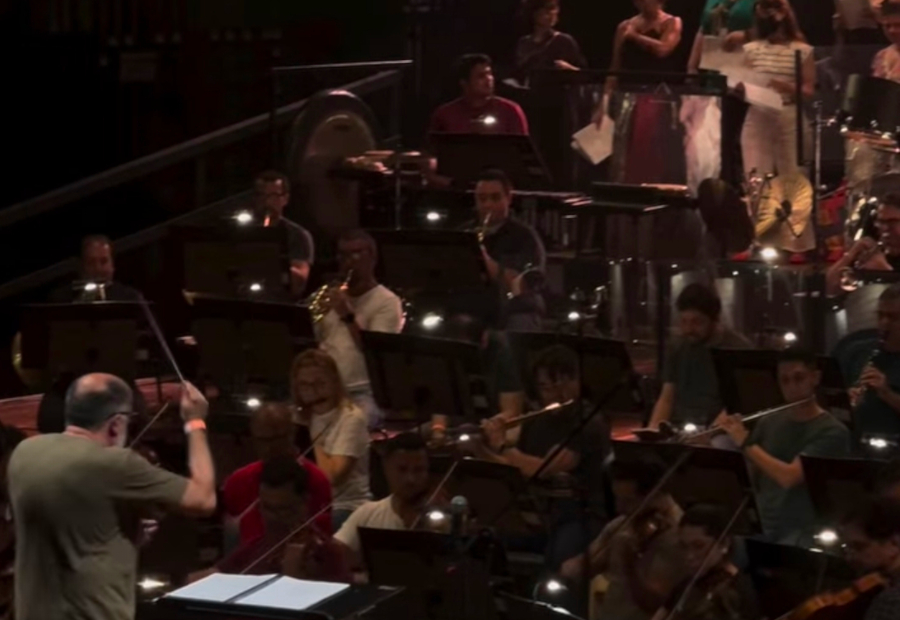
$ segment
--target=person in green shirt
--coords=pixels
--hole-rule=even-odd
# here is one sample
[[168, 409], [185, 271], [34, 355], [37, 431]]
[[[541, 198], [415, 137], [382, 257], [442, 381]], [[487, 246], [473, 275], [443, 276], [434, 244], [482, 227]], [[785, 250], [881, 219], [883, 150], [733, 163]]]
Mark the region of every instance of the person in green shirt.
[[782, 353], [777, 369], [779, 383], [786, 403], [798, 403], [792, 410], [761, 419], [751, 432], [747, 429], [739, 415], [722, 415], [717, 421], [744, 453], [752, 473], [757, 503], [765, 537], [770, 541], [782, 544], [805, 546], [812, 544], [817, 518], [805, 482], [800, 455], [846, 459], [850, 454], [850, 434], [847, 428], [819, 405], [814, 399], [821, 377], [814, 354], [800, 349], [789, 349]]

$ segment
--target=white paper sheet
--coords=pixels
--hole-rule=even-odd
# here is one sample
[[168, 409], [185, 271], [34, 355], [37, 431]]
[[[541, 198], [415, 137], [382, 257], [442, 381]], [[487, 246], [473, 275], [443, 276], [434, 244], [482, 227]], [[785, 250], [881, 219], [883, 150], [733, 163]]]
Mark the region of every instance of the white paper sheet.
[[314, 606], [348, 589], [349, 585], [345, 584], [299, 580], [283, 576], [271, 584], [235, 602], [236, 605], [262, 607], [274, 609], [304, 610]]
[[705, 70], [725, 72], [730, 68], [742, 66], [744, 61], [743, 50], [739, 48], [736, 51], [728, 52], [723, 49], [723, 43], [724, 39], [716, 36], [704, 36], [700, 68]]
[[201, 580], [169, 593], [164, 597], [169, 598], [188, 599], [198, 601], [223, 603], [236, 597], [243, 593], [256, 587], [275, 577], [275, 575], [235, 575], [218, 573], [209, 576]]
[[593, 122], [574, 134], [572, 144], [573, 148], [592, 163], [596, 165], [608, 158], [612, 154], [615, 129], [615, 123], [610, 116], [605, 115], [599, 129]]

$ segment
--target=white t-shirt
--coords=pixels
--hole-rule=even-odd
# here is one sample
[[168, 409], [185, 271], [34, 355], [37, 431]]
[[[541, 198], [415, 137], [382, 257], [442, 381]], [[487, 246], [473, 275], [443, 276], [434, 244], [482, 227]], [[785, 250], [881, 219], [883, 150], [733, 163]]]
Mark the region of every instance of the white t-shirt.
[[[319, 438], [317, 443], [328, 455], [354, 457], [356, 460], [349, 474], [340, 486], [333, 486], [333, 508], [340, 510], [354, 510], [371, 498], [369, 482], [369, 458], [370, 436], [368, 430], [368, 421], [364, 412], [356, 406], [348, 402], [340, 408], [326, 414], [313, 416], [310, 422], [310, 433], [312, 438]], [[332, 426], [325, 431], [328, 424], [339, 415]]]
[[391, 501], [392, 495], [380, 500], [367, 502], [354, 511], [333, 537], [357, 553], [361, 551], [360, 539], [358, 529], [362, 527], [367, 528], [395, 530], [405, 530], [406, 526], [400, 516], [394, 511]]
[[[370, 385], [363, 353], [357, 346], [347, 325], [343, 323], [335, 312], [330, 311], [317, 326], [317, 334], [321, 349], [326, 352], [335, 360], [344, 383], [349, 390]], [[359, 297], [350, 297], [349, 302], [355, 316], [356, 322], [362, 330], [389, 333], [399, 333], [402, 329], [404, 320], [401, 299], [384, 286], [379, 285]]]

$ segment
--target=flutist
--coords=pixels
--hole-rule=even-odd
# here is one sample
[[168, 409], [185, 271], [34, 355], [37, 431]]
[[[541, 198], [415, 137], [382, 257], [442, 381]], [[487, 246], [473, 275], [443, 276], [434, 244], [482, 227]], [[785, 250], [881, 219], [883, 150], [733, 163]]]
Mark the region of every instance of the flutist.
[[814, 354], [798, 349], [784, 351], [777, 366], [778, 381], [786, 403], [798, 403], [793, 409], [762, 419], [749, 432], [739, 416], [720, 416], [717, 421], [744, 453], [753, 474], [756, 499], [765, 536], [771, 541], [783, 544], [808, 546], [817, 530], [815, 513], [805, 483], [800, 455], [839, 458], [849, 456], [850, 438], [847, 428], [819, 405], [814, 398], [821, 376]]
[[859, 341], [847, 348], [840, 360], [844, 378], [853, 386], [850, 391], [851, 402], [854, 406], [854, 429], [860, 439], [875, 436], [891, 439], [900, 437], [900, 284], [895, 284], [884, 290], [879, 299], [877, 309], [877, 338]]

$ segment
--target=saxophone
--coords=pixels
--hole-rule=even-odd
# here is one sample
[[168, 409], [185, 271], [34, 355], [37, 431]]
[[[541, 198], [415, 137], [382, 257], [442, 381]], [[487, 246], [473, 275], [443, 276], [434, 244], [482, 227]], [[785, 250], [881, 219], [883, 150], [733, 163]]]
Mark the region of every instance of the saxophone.
[[[323, 285], [308, 297], [307, 305], [314, 323], [319, 323], [329, 311], [330, 291], [334, 284], [333, 282]], [[344, 279], [338, 287], [342, 290], [346, 290], [349, 285], [354, 270], [350, 269]]]

